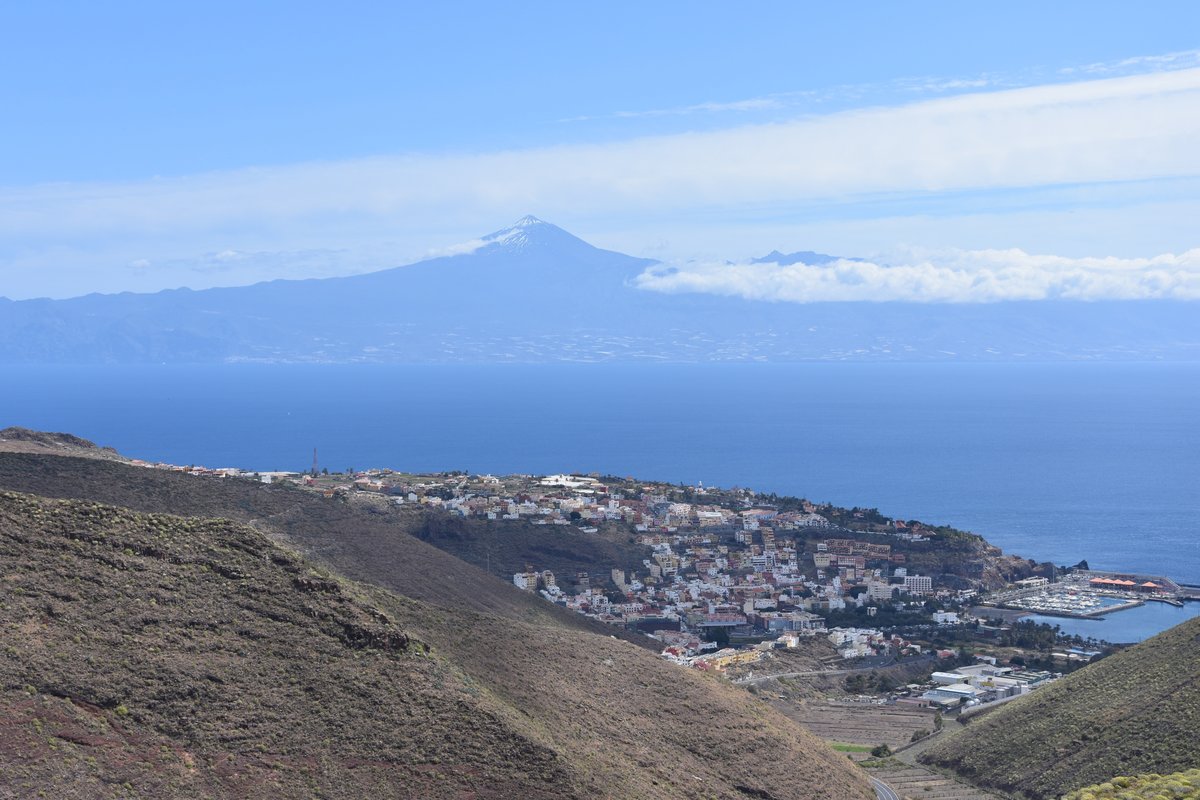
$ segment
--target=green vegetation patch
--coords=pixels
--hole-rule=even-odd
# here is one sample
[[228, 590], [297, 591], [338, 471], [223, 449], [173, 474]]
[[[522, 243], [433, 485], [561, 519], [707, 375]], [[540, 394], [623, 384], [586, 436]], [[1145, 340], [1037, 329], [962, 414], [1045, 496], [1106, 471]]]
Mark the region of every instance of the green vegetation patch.
[[1165, 775], [1153, 774], [1114, 778], [1101, 784], [1074, 791], [1065, 796], [1062, 800], [1192, 800], [1200, 797], [1200, 768]]

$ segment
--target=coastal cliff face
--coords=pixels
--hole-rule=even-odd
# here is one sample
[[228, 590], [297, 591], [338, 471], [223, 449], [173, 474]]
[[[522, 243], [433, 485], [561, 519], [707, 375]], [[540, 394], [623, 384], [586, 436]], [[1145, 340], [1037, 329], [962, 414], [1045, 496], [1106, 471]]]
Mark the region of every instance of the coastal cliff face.
[[22, 453], [64, 455], [122, 461], [127, 460], [111, 447], [101, 447], [89, 440], [67, 433], [37, 431], [22, 427], [12, 426], [0, 430], [0, 450], [12, 453]]
[[1055, 573], [1055, 566], [1047, 562], [1040, 563], [1014, 555], [1005, 555], [997, 548], [989, 546], [982, 556], [983, 568], [980, 578], [980, 585], [984, 588], [991, 590], [999, 589], [1016, 581], [1035, 576], [1052, 577]]
[[0, 787], [18, 796], [50, 787], [58, 797], [296, 797], [515, 797], [812, 798], [866, 800], [874, 795], [864, 774], [795, 724], [735, 686], [671, 665], [609, 629], [541, 601], [376, 519], [369, 511], [285, 488], [134, 468], [113, 461], [27, 454], [0, 454], [0, 485], [23, 490], [0, 492]]

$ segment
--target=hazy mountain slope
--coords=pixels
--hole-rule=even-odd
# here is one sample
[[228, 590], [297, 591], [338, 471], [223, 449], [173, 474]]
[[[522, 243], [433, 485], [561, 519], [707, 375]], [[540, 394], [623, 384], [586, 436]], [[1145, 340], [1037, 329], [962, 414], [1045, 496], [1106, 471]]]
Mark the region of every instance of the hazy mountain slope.
[[[77, 736], [69, 708], [42, 696], [71, 694], [55, 686], [79, 686], [113, 707], [101, 714], [111, 727], [118, 718], [148, 725], [105, 747], [116, 765], [129, 763], [148, 748], [197, 752], [177, 740], [200, 735], [159, 721], [191, 718], [192, 687], [239, 685], [218, 670], [242, 671], [287, 693], [295, 680], [336, 715], [337, 695], [312, 694], [302, 649], [283, 647], [274, 629], [255, 639], [258, 626], [301, 620], [337, 635], [347, 614], [365, 608], [364, 629], [431, 645], [433, 660], [448, 671], [437, 691], [464, 685], [475, 701], [463, 713], [491, 715], [515, 751], [485, 756], [519, 783], [527, 773], [544, 773], [563, 796], [730, 798], [867, 798], [872, 795], [860, 771], [795, 725], [742, 690], [662, 661], [652, 653], [586, 623], [464, 564], [447, 574], [456, 560], [397, 531], [373, 540], [375, 573], [399, 589], [417, 572], [430, 572], [447, 585], [437, 607], [338, 579], [336, 595], [320, 577], [293, 584], [295, 556], [262, 557], [277, 552], [266, 537], [224, 521], [179, 521], [73, 502], [43, 501], [8, 494], [1, 500], [15, 533], [3, 575], [38, 581], [12, 622], [18, 631], [36, 623], [39, 639], [79, 649], [63, 661], [75, 666], [38, 690], [37, 711], [11, 689], [30, 681], [28, 670], [6, 676], [6, 702], [36, 729], [31, 712]], [[150, 505], [178, 500], [211, 510], [232, 500], [231, 516], [261, 512], [260, 497], [292, 499], [247, 482], [251, 494], [239, 495], [234, 484], [179, 475], [162, 482], [137, 480], [154, 472], [94, 460], [7, 454], [0, 459], [6, 483], [24, 466], [27, 481], [70, 495], [94, 487]], [[285, 744], [293, 741], [273, 732], [277, 717], [257, 707], [250, 691], [203, 730], [250, 730], [252, 738], [227, 740], [233, 770], [264, 731]], [[118, 716], [104, 676], [109, 660], [130, 665], [131, 677], [114, 682], [137, 696], [153, 698], [148, 711]], [[317, 678], [346, 684], [368, 705], [383, 702], [377, 693], [390, 691], [384, 678], [345, 676], [332, 671]], [[357, 726], [355, 715], [337, 715], [340, 735], [371, 743], [384, 734]], [[80, 626], [108, 639], [105, 660], [85, 660], [90, 639], [76, 640]], [[304, 536], [336, 542], [351, 533], [351, 526], [324, 527], [318, 518]], [[278, 674], [257, 648], [289, 653], [292, 673]], [[40, 743], [17, 744], [13, 760], [27, 766], [44, 754]], [[389, 765], [368, 759], [376, 773], [359, 772], [357, 787], [390, 778]], [[66, 521], [42, 522], [51, 508], [68, 509]], [[220, 649], [228, 636], [249, 639], [245, 647]], [[494, 796], [537, 796], [508, 785]], [[92, 571], [116, 571], [115, 582], [89, 578]], [[347, 563], [356, 564], [356, 547], [335, 551]], [[19, 571], [13, 565], [48, 560], [49, 566]], [[34, 663], [19, 649], [12, 669]], [[200, 657], [208, 672], [192, 673], [192, 657]], [[279, 695], [291, 714], [302, 701]], [[141, 649], [154, 653], [145, 668], [138, 666]], [[505, 615], [466, 610], [490, 604]], [[429, 717], [431, 742], [443, 721]], [[461, 762], [441, 756], [441, 772]], [[81, 594], [72, 577], [80, 576], [90, 594]], [[223, 653], [223, 662], [205, 660], [208, 651]], [[75, 771], [87, 754], [71, 752]], [[269, 748], [260, 758], [269, 765], [277, 762]], [[278, 568], [286, 573], [281, 582], [267, 580]], [[274, 780], [254, 772], [257, 787]], [[442, 731], [446, 747], [458, 736]], [[363, 636], [348, 633], [351, 649]], [[399, 711], [375, 712], [386, 721]], [[82, 555], [100, 562], [75, 563]], [[260, 586], [280, 584], [270, 594]]]
[[765, 263], [784, 265], [792, 265], [800, 263], [812, 266], [823, 266], [833, 264], [840, 260], [853, 261], [861, 261], [862, 259], [841, 257], [810, 251], [799, 251], [787, 254], [774, 250], [764, 256], [752, 259], [750, 263], [760, 264]]
[[[1200, 359], [1200, 316], [1195, 303], [1160, 301], [1118, 302], [1012, 302], [981, 304], [859, 303], [782, 303], [696, 293], [666, 294], [636, 288], [635, 278], [655, 262], [596, 248], [554, 225], [527, 217], [476, 242], [469, 251], [368, 274], [333, 279], [267, 282], [245, 287], [88, 296], [64, 300], [0, 301], [0, 363], [179, 363], [245, 361], [426, 363], [473, 362], [812, 360], [919, 360]], [[768, 255], [789, 264], [801, 259], [825, 264], [836, 257], [802, 252]]]
[[193, 291], [184, 289], [145, 294], [92, 295], [59, 301], [37, 300], [0, 304], [0, 362], [203, 362], [239, 359], [346, 361], [372, 357], [427, 360], [457, 335], [552, 335], [588, 325], [588, 308], [603, 307], [606, 317], [618, 325], [627, 309], [610, 301], [614, 295], [635, 292], [623, 285], [653, 262], [595, 248], [556, 227], [528, 217], [481, 240], [475, 251], [363, 275], [320, 280], [274, 281], [242, 287]]
[[1200, 763], [1200, 737], [1196, 736], [1200, 713], [1200, 618], [1196, 618], [1077, 672], [1022, 699], [993, 711], [961, 732], [932, 746], [921, 759], [953, 769], [975, 784], [1047, 799], [1119, 775], [1175, 772]]
[[113, 507], [0, 493], [0, 628], [5, 647], [0, 657], [0, 795], [67, 797], [303, 797], [357, 798], [378, 793], [400, 797], [576, 797], [579, 782], [558, 756], [520, 731], [527, 725], [402, 628], [350, 585], [314, 571], [254, 531], [225, 522], [139, 514]]

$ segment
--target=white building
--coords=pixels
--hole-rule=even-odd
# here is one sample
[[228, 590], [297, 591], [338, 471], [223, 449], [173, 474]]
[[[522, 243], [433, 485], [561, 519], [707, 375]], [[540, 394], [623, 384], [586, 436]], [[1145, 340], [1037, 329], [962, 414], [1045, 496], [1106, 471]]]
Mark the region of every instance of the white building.
[[914, 595], [926, 595], [932, 593], [932, 578], [928, 576], [916, 575], [910, 575], [904, 577], [904, 586], [906, 593]]
[[527, 573], [514, 573], [513, 580], [514, 585], [521, 589], [533, 592], [537, 589], [539, 575], [535, 572]]

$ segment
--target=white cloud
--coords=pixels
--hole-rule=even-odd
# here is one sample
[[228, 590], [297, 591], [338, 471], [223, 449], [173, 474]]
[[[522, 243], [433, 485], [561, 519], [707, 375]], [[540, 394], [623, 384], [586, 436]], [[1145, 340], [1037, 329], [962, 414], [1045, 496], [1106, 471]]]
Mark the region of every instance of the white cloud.
[[950, 251], [905, 263], [886, 264], [842, 259], [827, 265], [760, 263], [698, 263], [648, 269], [635, 281], [640, 288], [667, 293], [699, 292], [763, 300], [803, 303], [833, 301], [898, 301], [944, 303], [972, 303], [1017, 300], [1067, 299], [1071, 300], [1200, 299], [1200, 249], [1148, 258], [1071, 258], [1049, 255], [1033, 255], [1018, 249], [1006, 250]]
[[467, 255], [475, 252], [488, 244], [486, 240], [482, 238], [477, 238], [441, 247], [429, 249], [423, 256], [425, 258], [432, 258], [462, 255]]
[[977, 78], [947, 78], [943, 79], [931, 78], [908, 81], [903, 84], [903, 88], [909, 91], [928, 93], [936, 93], [972, 89], [979, 89], [986, 88], [995, 84], [997, 80], [987, 77]]
[[418, 223], [450, 214], [495, 222], [532, 208], [547, 216], [565, 208], [574, 213], [671, 211], [871, 193], [1007, 187], [1200, 175], [1200, 69], [959, 96], [902, 106], [860, 110], [788, 122], [612, 142], [471, 155], [390, 157], [245, 170], [124, 184], [52, 185], [0, 190], [0, 235], [24, 237], [37, 233], [59, 236], [86, 232], [180, 230], [253, 222], [262, 230], [281, 225], [341, 224], [346, 216], [410, 217]]
[[885, 81], [834, 85], [827, 87], [781, 92], [734, 101], [708, 102], [662, 108], [571, 117], [558, 122], [579, 122], [603, 119], [630, 119], [730, 112], [753, 112], [792, 110], [823, 105], [835, 105], [842, 102], [899, 95], [942, 95], [972, 90], [1014, 88], [1088, 78], [1111, 77], [1200, 67], [1200, 49], [1160, 54], [1137, 56], [1116, 60], [1062, 68], [1052, 71], [1042, 68], [1029, 68], [1018, 71], [980, 74], [973, 76], [917, 76], [897, 78]]
[[143, 258], [130, 262], [130, 266], [142, 272], [152, 269], [158, 273], [173, 276], [188, 275], [195, 279], [187, 282], [204, 286], [215, 285], [204, 277], [234, 274], [239, 276], [250, 276], [250, 282], [280, 278], [304, 278], [329, 277], [359, 270], [347, 269], [346, 252], [337, 250], [250, 251], [228, 248], [223, 250], [177, 257], [163, 257], [154, 260]]
[[775, 96], [757, 97], [725, 102], [707, 102], [675, 107], [634, 111], [618, 111], [607, 115], [593, 116], [587, 115], [558, 120], [562, 122], [578, 122], [609, 118], [632, 119], [651, 117], [679, 116], [702, 113], [742, 112], [776, 110], [787, 108], [787, 104], [784, 99], [795, 94], [790, 93]]
[[[288, 253], [312, 250], [337, 254], [297, 268], [310, 274], [328, 269], [350, 272], [407, 262], [436, 246], [469, 238], [529, 211], [589, 235], [605, 228], [592, 220], [625, 220], [612, 228], [671, 229], [677, 242], [691, 230], [702, 237], [711, 221], [779, 219], [782, 208], [834, 202], [845, 207], [877, 197], [932, 196], [948, 190], [978, 191], [1071, 184], [1094, 185], [1200, 176], [1200, 72], [1200, 68], [954, 96], [896, 106], [875, 107], [773, 123], [601, 143], [470, 154], [411, 155], [248, 169], [121, 183], [60, 184], [0, 188], [0, 293], [12, 295], [49, 291], [23, 270], [56, 270], [58, 276], [110, 270], [87, 284], [87, 289], [129, 289], [129, 262], [140, 258], [154, 262], [136, 285], [144, 288], [172, 262], [181, 267], [165, 285], [196, 284], [190, 277], [215, 265], [181, 266], [199, 252], [277, 253], [279, 258], [260, 258], [262, 274], [286, 274]], [[1020, 237], [994, 241], [1022, 245]]]
[[1200, 50], [1188, 50], [1169, 53], [1131, 57], [1109, 62], [1098, 62], [1077, 67], [1070, 67], [1060, 70], [1061, 74], [1072, 75], [1081, 73], [1095, 75], [1125, 74], [1134, 71], [1169, 70], [1192, 68], [1200, 65]]

